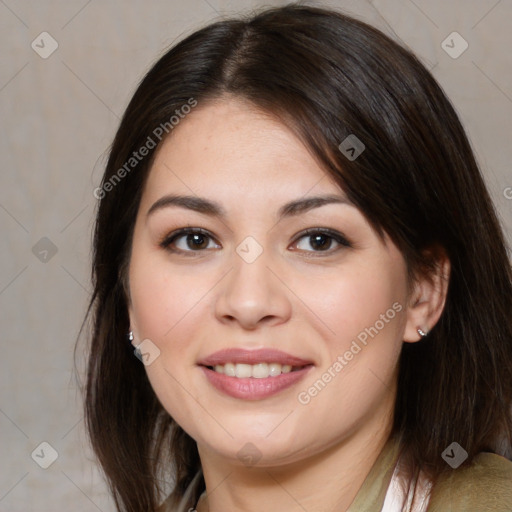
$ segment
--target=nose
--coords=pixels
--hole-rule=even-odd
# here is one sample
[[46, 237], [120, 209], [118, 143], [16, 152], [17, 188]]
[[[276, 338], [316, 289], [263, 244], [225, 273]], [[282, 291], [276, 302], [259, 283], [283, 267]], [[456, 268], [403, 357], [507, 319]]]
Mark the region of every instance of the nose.
[[215, 316], [221, 323], [232, 324], [238, 323], [243, 329], [254, 330], [263, 325], [271, 326], [286, 322], [291, 317], [292, 305], [290, 298], [291, 292], [279, 274], [279, 265], [269, 255], [265, 250], [256, 260], [249, 263], [236, 253], [232, 256], [233, 268], [221, 282], [215, 302]]

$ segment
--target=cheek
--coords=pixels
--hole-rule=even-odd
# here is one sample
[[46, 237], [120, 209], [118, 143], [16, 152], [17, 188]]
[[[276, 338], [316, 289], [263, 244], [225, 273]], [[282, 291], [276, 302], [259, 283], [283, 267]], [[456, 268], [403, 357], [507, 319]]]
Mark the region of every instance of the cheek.
[[379, 332], [379, 339], [395, 340], [402, 325], [406, 290], [402, 273], [396, 265], [375, 262], [375, 265], [348, 265], [340, 270], [335, 279], [331, 278], [318, 281], [304, 279], [297, 294], [308, 299], [304, 302], [325, 327], [326, 336], [330, 339], [329, 347], [331, 355], [342, 353], [359, 334], [363, 340], [369, 329], [375, 335], [375, 327]]
[[132, 299], [131, 317], [140, 339], [149, 339], [157, 346], [160, 352], [157, 358], [145, 368], [152, 387], [163, 406], [180, 425], [189, 425], [191, 417], [198, 413], [195, 409], [196, 401], [190, 397], [199, 397], [194, 380], [189, 377], [196, 371], [194, 358], [197, 350], [198, 334], [205, 319], [206, 293], [211, 286], [196, 275], [190, 275], [186, 272], [170, 272], [169, 266], [161, 257], [154, 254], [133, 251], [130, 267], [130, 288]]
[[187, 275], [175, 270], [171, 272], [170, 265], [165, 263], [165, 257], [161, 254], [134, 250], [130, 266], [130, 288], [132, 300], [132, 314], [140, 336], [161, 340], [170, 334], [193, 309], [204, 293], [196, 278], [192, 275]]
[[[158, 365], [147, 366], [148, 372], [152, 373], [161, 364], [175, 376], [185, 376], [196, 364], [196, 355], [204, 338], [204, 333], [207, 322], [211, 322], [211, 299], [209, 293], [220, 278], [213, 270], [199, 272], [191, 266], [171, 266], [161, 251], [156, 252], [146, 250], [138, 252], [134, 249], [130, 266], [130, 287], [132, 299], [131, 317], [139, 339], [149, 339], [159, 348], [161, 357]], [[164, 380], [169, 381], [168, 376], [163, 375]], [[173, 383], [166, 383], [173, 388]]]
[[310, 405], [317, 411], [331, 411], [322, 420], [322, 429], [336, 431], [343, 425], [350, 429], [368, 414], [379, 409], [389, 398], [393, 386], [394, 376], [402, 345], [401, 336], [405, 323], [405, 309], [406, 289], [401, 265], [396, 266], [375, 262], [374, 266], [365, 268], [352, 266], [349, 272], [340, 272], [338, 280], [325, 281], [323, 286], [316, 286], [308, 297], [308, 305], [328, 328], [324, 340], [322, 356], [322, 364], [317, 373], [302, 386], [298, 401], [307, 411]]

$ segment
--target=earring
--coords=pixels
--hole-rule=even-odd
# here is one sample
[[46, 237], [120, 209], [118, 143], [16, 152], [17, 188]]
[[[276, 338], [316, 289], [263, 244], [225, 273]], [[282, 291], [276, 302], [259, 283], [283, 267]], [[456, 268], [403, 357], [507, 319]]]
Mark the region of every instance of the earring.
[[132, 342], [134, 339], [133, 331], [129, 331], [128, 335], [127, 336], [129, 341]]
[[417, 331], [419, 335], [423, 338], [427, 337], [428, 331], [424, 331], [420, 328], [418, 328]]

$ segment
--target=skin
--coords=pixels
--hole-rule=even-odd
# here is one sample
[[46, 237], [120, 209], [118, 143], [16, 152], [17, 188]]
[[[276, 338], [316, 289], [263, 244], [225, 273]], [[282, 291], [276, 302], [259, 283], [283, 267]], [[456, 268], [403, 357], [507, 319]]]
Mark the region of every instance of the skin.
[[[135, 226], [129, 271], [130, 319], [136, 343], [148, 338], [161, 352], [146, 369], [153, 389], [166, 410], [197, 443], [208, 493], [198, 506], [199, 511], [346, 511], [389, 437], [396, 392], [397, 363], [403, 342], [419, 341], [418, 327], [431, 330], [443, 309], [449, 263], [440, 260], [439, 274], [409, 286], [404, 258], [389, 238], [381, 240], [358, 209], [349, 203], [325, 205], [278, 222], [277, 211], [286, 202], [307, 196], [344, 193], [287, 127], [239, 99], [228, 97], [199, 105], [174, 130], [159, 149], [146, 182]], [[314, 366], [303, 381], [277, 394], [261, 400], [242, 400], [222, 394], [211, 385], [196, 363], [211, 353], [231, 346], [252, 349], [273, 347], [314, 362]], [[366, 328], [372, 326], [396, 303], [403, 307], [307, 405], [298, 402], [298, 393], [308, 390]], [[223, 220], [173, 205], [146, 214], [155, 201], [169, 193], [195, 195], [219, 202], [227, 211]], [[174, 253], [158, 244], [169, 234], [182, 227], [201, 227], [212, 235], [199, 241], [199, 249], [184, 235], [171, 246], [188, 253]], [[298, 237], [305, 228], [323, 228], [339, 231], [350, 241], [350, 248], [328, 238], [316, 246], [310, 236]], [[264, 251], [253, 263], [246, 263], [235, 250], [248, 235], [254, 238]], [[237, 454], [248, 443], [255, 445], [261, 458], [255, 465], [247, 465]]]

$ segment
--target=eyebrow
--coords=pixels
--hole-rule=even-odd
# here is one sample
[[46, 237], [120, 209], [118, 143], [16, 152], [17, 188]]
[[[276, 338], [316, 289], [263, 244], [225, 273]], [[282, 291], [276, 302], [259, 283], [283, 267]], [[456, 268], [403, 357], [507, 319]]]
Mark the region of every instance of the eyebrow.
[[[170, 207], [179, 207], [191, 210], [209, 216], [221, 218], [226, 218], [226, 210], [217, 202], [197, 196], [169, 194], [162, 197], [155, 202], [149, 209], [146, 215], [146, 218], [159, 210]], [[345, 204], [352, 205], [348, 198], [337, 195], [323, 195], [294, 200], [285, 204], [279, 209], [278, 214], [279, 221], [284, 218], [298, 215], [328, 204]]]

